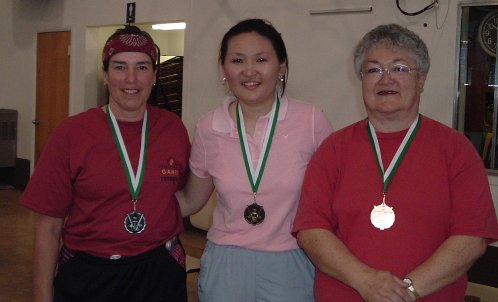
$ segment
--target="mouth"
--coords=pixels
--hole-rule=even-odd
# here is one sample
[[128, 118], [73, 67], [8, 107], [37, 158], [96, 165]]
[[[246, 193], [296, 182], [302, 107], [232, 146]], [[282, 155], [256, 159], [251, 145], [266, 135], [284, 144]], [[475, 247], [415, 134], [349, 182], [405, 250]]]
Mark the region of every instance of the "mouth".
[[242, 82], [241, 84], [242, 86], [251, 88], [252, 87], [256, 87], [260, 85], [260, 82], [252, 81], [248, 81], [246, 82]]
[[139, 92], [139, 90], [137, 89], [123, 89], [123, 92], [126, 94], [138, 94]]
[[383, 96], [387, 95], [391, 95], [398, 94], [398, 92], [397, 91], [389, 90], [382, 90], [378, 92], [377, 93], [377, 94]]

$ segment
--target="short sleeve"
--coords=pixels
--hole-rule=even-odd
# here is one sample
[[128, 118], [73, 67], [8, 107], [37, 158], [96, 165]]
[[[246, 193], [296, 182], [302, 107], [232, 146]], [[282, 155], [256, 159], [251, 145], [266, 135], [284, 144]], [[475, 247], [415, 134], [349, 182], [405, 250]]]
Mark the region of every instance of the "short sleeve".
[[460, 138], [460, 142], [454, 143], [455, 148], [455, 153], [452, 162], [452, 168], [450, 182], [451, 197], [452, 203], [451, 226], [450, 233], [459, 235], [478, 236], [488, 239], [488, 243], [498, 240], [498, 229], [497, 216], [494, 207], [487, 177], [484, 166], [474, 147], [468, 142], [466, 138]]
[[65, 124], [55, 129], [44, 149], [38, 161], [32, 176], [20, 200], [22, 205], [38, 213], [49, 216], [63, 218], [66, 214], [72, 202], [72, 183], [69, 159], [69, 140], [70, 134]]
[[197, 176], [201, 178], [206, 178], [210, 176], [207, 169], [207, 155], [205, 146], [202, 135], [202, 124], [198, 123], [196, 127], [192, 145], [189, 163], [191, 172]]

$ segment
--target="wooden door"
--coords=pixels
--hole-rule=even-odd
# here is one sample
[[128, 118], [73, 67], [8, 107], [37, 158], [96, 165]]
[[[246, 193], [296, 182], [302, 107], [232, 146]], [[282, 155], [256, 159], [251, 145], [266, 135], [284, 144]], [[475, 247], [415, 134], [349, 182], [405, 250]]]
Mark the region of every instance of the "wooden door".
[[53, 129], [64, 119], [68, 116], [69, 90], [69, 60], [70, 32], [46, 32], [37, 34], [37, 43], [36, 106], [36, 116], [34, 121], [35, 127], [35, 165]]

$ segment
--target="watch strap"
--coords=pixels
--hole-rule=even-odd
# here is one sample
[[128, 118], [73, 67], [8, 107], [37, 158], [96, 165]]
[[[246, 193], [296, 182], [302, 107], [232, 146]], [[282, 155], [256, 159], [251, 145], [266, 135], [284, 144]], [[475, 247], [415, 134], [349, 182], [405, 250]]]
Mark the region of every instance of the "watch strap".
[[402, 281], [407, 285], [407, 290], [411, 297], [415, 299], [413, 300], [416, 300], [420, 298], [420, 296], [416, 290], [413, 284], [413, 282], [410, 278], [406, 278]]

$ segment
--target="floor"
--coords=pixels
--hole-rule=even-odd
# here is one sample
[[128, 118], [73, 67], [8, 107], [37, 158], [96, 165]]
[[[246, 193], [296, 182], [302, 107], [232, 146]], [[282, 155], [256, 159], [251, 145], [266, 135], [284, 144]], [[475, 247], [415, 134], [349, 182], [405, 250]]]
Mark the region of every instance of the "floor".
[[[28, 302], [32, 301], [32, 289], [31, 257], [33, 241], [35, 214], [18, 205], [17, 201], [22, 192], [15, 189], [0, 189], [0, 221], [2, 226], [0, 234], [3, 234], [0, 241], [0, 301], [17, 302]], [[181, 240], [186, 250], [189, 259], [194, 261], [194, 266], [197, 266], [196, 259], [200, 258], [206, 241], [204, 234], [197, 232], [188, 231], [181, 235]], [[188, 302], [197, 302], [197, 279], [198, 273], [187, 273], [187, 288], [189, 297]], [[190, 260], [187, 265], [192, 265]]]
[[[17, 201], [22, 192], [15, 189], [6, 189], [0, 186], [0, 215], [1, 229], [0, 234], [3, 234], [0, 241], [0, 302], [28, 302], [32, 301], [31, 282], [32, 275], [31, 270], [31, 256], [35, 216], [33, 213], [20, 206]], [[187, 252], [187, 267], [198, 268], [198, 260], [202, 254], [206, 241], [204, 233], [191, 231], [187, 231], [181, 235], [181, 240]], [[498, 289], [470, 283], [467, 294], [481, 297], [481, 302], [498, 302]], [[197, 281], [198, 273], [195, 272], [187, 274], [188, 302], [198, 302], [197, 293]]]

